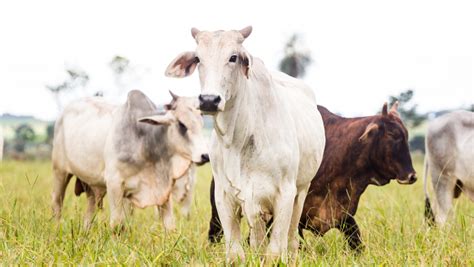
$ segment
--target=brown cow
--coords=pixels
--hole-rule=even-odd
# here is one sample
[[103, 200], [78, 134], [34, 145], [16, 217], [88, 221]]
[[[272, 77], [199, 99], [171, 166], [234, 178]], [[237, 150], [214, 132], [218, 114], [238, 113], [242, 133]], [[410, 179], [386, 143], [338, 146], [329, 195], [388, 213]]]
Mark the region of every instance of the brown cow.
[[[413, 184], [416, 180], [415, 172], [413, 168], [408, 145], [408, 133], [397, 112], [397, 102], [388, 113], [386, 103], [383, 107], [381, 115], [355, 118], [344, 118], [332, 113], [322, 106], [318, 106], [324, 122], [326, 138], [326, 145], [321, 166], [312, 182], [306, 199], [300, 223], [299, 232], [303, 238], [303, 229], [307, 229], [318, 235], [323, 235], [332, 228], [336, 228], [344, 233], [351, 249], [361, 249], [360, 231], [354, 218], [360, 197], [370, 183], [379, 186], [387, 184], [394, 178], [401, 184]], [[210, 223], [209, 238], [210, 242], [218, 242], [222, 234], [220, 229], [219, 220], [213, 201], [213, 184], [211, 184], [211, 203], [213, 207], [213, 215]]]

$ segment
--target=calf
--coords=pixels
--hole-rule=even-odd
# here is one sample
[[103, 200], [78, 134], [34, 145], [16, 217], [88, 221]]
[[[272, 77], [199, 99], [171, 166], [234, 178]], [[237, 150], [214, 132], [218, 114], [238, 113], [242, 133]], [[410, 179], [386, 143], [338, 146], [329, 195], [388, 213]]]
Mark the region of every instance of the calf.
[[53, 212], [56, 218], [60, 218], [66, 186], [72, 176], [80, 177], [81, 183], [76, 183], [76, 194], [85, 191], [88, 199], [88, 207], [85, 218], [85, 226], [89, 225], [97, 203], [101, 203], [102, 198], [107, 191], [111, 213], [110, 223], [112, 227], [122, 224], [125, 214], [125, 209], [129, 203], [141, 208], [153, 205], [165, 205], [168, 201], [174, 179], [183, 176], [193, 162], [200, 163], [208, 159], [207, 150], [202, 132], [203, 122], [197, 106], [197, 99], [173, 96], [173, 100], [163, 114], [154, 115], [157, 111], [156, 107], [142, 92], [135, 90], [129, 93], [126, 104], [116, 106], [104, 102], [102, 98], [85, 98], [72, 103], [66, 108], [56, 123], [52, 155], [54, 180], [53, 185]]
[[[299, 226], [299, 233], [303, 238], [303, 229], [308, 229], [319, 235], [323, 235], [332, 228], [336, 228], [343, 232], [351, 248], [356, 250], [361, 244], [359, 229], [354, 218], [361, 195], [370, 184], [380, 186], [389, 183], [391, 179], [395, 179], [402, 184], [410, 184], [415, 182], [416, 178], [408, 148], [408, 133], [399, 117], [396, 103], [388, 113], [386, 104], [384, 104], [381, 115], [357, 118], [343, 118], [332, 113], [322, 106], [318, 106], [324, 122], [326, 138], [326, 145], [322, 162], [320, 168], [311, 183], [305, 202]], [[220, 222], [217, 213], [214, 208], [210, 224], [209, 237], [210, 242], [216, 242], [220, 240], [221, 236]], [[211, 203], [214, 207], [213, 186], [211, 184]]]
[[[431, 224], [435, 222], [442, 225], [446, 222], [454, 198], [458, 198], [463, 191], [472, 202], [474, 199], [474, 113], [467, 111], [455, 111], [439, 117], [430, 122], [428, 128], [425, 143], [426, 151], [424, 167], [424, 186], [426, 198], [425, 203], [425, 216]], [[428, 185], [427, 178], [431, 168], [431, 172], [432, 184], [435, 192], [436, 200], [434, 203], [435, 213], [432, 211], [428, 193]]]

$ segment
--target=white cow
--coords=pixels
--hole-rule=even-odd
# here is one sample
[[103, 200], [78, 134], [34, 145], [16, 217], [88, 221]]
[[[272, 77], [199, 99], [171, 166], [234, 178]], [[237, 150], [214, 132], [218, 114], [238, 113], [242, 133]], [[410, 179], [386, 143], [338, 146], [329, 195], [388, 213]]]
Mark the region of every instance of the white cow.
[[312, 90], [301, 81], [279, 72], [270, 73], [260, 59], [252, 57], [245, 49], [242, 44], [252, 31], [251, 26], [240, 30], [208, 32], [193, 28], [191, 32], [197, 44], [196, 52], [184, 52], [172, 61], [165, 72], [168, 77], [184, 77], [190, 75], [198, 67], [201, 86], [200, 105], [201, 111], [214, 116], [214, 126], [210, 156], [212, 169], [215, 180], [215, 193], [217, 209], [223, 226], [228, 260], [244, 259], [244, 252], [241, 244], [240, 221], [242, 213], [250, 225], [250, 244], [253, 249], [259, 248], [263, 243], [265, 236], [265, 223], [272, 216], [274, 221], [268, 246], [266, 250], [267, 255], [285, 257], [289, 241], [291, 251], [297, 251], [299, 244], [296, 231], [309, 185], [321, 163], [325, 142], [324, 126]]
[[122, 224], [129, 201], [136, 207], [143, 208], [153, 205], [167, 205], [174, 179], [183, 176], [193, 162], [201, 163], [208, 158], [206, 144], [202, 133], [203, 121], [195, 98], [175, 97], [164, 114], [155, 115], [157, 111], [156, 107], [142, 92], [135, 90], [130, 92], [126, 103], [118, 106], [105, 103], [102, 98], [85, 98], [72, 103], [67, 107], [56, 122], [52, 156], [54, 180], [53, 197], [53, 211], [56, 217], [60, 218], [65, 189], [73, 174], [85, 184], [89, 205], [85, 218], [85, 225], [89, 226], [97, 201], [99, 204], [106, 191], [108, 196], [111, 213], [110, 223], [112, 227]]
[[[467, 111], [455, 111], [439, 117], [429, 123], [425, 143], [426, 151], [424, 167], [424, 186], [426, 198], [425, 205], [425, 216], [430, 220], [442, 225], [446, 222], [449, 213], [452, 206], [453, 198], [458, 198], [462, 191], [472, 201], [474, 201], [474, 113]], [[431, 170], [432, 183], [435, 193], [436, 199], [433, 203], [434, 209], [434, 215], [429, 199], [427, 178], [429, 170]]]

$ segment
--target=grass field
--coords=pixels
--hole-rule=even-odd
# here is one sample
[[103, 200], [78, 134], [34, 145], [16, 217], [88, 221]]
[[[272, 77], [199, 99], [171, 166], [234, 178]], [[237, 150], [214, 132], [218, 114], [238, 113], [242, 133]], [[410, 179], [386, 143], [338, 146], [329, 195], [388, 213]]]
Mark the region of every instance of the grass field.
[[[182, 218], [177, 214], [177, 231], [167, 234], [152, 208], [137, 211], [127, 222], [127, 230], [120, 235], [114, 235], [108, 228], [109, 211], [106, 205], [104, 210], [98, 213], [93, 228], [88, 231], [82, 231], [82, 218], [86, 203], [85, 196], [75, 197], [70, 184], [66, 197], [63, 218], [59, 225], [52, 220], [50, 206], [51, 184], [50, 162], [18, 162], [10, 161], [0, 163], [0, 257], [1, 265], [22, 264], [104, 264], [191, 265], [222, 265], [225, 261], [224, 244], [212, 245], [207, 242], [208, 220], [210, 216], [209, 194], [210, 170], [208, 165], [199, 169], [198, 183], [190, 219]], [[383, 187], [370, 186], [362, 198], [356, 218], [360, 226], [365, 247], [364, 252], [358, 256], [348, 251], [342, 235], [334, 229], [322, 238], [314, 237], [308, 232], [297, 263], [304, 266], [313, 265], [336, 266], [344, 265], [429, 266], [437, 265], [474, 266], [474, 205], [463, 196], [456, 202], [455, 215], [450, 218], [450, 222], [445, 228], [430, 228], [423, 224], [423, 211], [424, 199], [421, 180], [410, 186], [403, 186], [393, 182]], [[251, 254], [247, 248], [247, 264], [259, 265], [259, 255]], [[422, 172], [421, 159], [415, 160], [420, 179]]]

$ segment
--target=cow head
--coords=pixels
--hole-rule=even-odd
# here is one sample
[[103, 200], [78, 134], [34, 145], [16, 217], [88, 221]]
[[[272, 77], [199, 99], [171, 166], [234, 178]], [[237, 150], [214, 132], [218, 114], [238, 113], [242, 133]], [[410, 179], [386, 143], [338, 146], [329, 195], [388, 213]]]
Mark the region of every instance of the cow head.
[[387, 103], [385, 103], [382, 110], [382, 114], [377, 116], [375, 120], [368, 125], [359, 139], [359, 141], [368, 144], [370, 149], [369, 156], [371, 164], [374, 167], [376, 178], [375, 184], [387, 184], [391, 179], [395, 179], [401, 184], [411, 184], [416, 182], [416, 173], [413, 167], [408, 144], [408, 133], [401, 120], [397, 111], [398, 103], [394, 104], [388, 112], [387, 109]]
[[250, 26], [241, 30], [221, 31], [210, 32], [206, 31], [200, 31], [195, 28], [191, 29], [192, 37], [196, 40], [197, 46], [195, 52], [185, 52], [179, 55], [171, 62], [166, 71], [165, 75], [171, 77], [176, 77], [181, 78], [191, 75], [197, 66], [199, 72], [201, 87], [201, 93], [199, 97], [199, 106], [202, 111], [207, 114], [214, 114], [225, 110], [225, 103], [234, 98], [238, 83], [244, 79], [248, 79], [250, 74], [250, 69], [252, 65], [252, 58], [242, 45], [243, 41], [252, 33], [252, 27]]
[[[199, 164], [203, 164], [209, 161], [207, 146], [203, 133], [203, 121], [201, 113], [198, 109], [198, 102], [197, 98], [187, 97], [180, 97], [170, 92], [173, 98], [171, 102], [165, 106], [166, 112], [162, 114], [145, 117], [139, 119], [140, 122], [148, 123], [154, 125], [168, 125], [167, 132], [168, 145], [170, 152], [174, 157], [173, 161], [178, 165], [183, 165], [183, 169], [187, 169], [189, 164], [185, 165], [186, 160]], [[185, 160], [176, 160], [178, 157]]]

